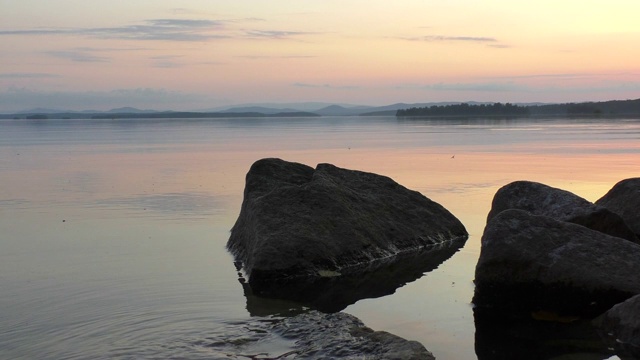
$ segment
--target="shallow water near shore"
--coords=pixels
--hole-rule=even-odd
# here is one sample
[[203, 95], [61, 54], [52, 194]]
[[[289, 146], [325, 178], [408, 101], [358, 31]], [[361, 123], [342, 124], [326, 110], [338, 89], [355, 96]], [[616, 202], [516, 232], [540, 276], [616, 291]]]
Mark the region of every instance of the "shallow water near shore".
[[[474, 269], [480, 250], [480, 240], [493, 195], [498, 188], [514, 180], [531, 180], [568, 190], [594, 202], [621, 179], [640, 176], [640, 120], [620, 119], [488, 120], [399, 120], [394, 117], [327, 117], [319, 118], [118, 120], [0, 120], [0, 359], [183, 358], [187, 359], [236, 358], [248, 353], [285, 354], [291, 346], [290, 341], [264, 334], [265, 324], [278, 319], [266, 311], [252, 317], [232, 259], [224, 247], [239, 211], [246, 172], [255, 160], [270, 156], [312, 165], [324, 162], [347, 168], [383, 174], [443, 205], [462, 221], [470, 235], [464, 247], [436, 269], [387, 296], [359, 301], [343, 310], [360, 318], [367, 326], [421, 342], [439, 359], [476, 359], [476, 331], [472, 306]], [[263, 300], [264, 309], [290, 306]]]

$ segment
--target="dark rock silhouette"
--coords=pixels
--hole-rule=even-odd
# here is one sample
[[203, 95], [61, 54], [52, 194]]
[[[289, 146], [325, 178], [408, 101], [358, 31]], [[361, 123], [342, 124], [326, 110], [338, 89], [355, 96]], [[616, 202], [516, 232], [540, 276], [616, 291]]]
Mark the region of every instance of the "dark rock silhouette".
[[640, 237], [640, 178], [629, 178], [619, 182], [606, 194], [603, 197], [596, 201], [596, 205], [602, 206], [615, 213], [620, 215], [635, 234]]
[[602, 341], [597, 329], [587, 320], [559, 317], [554, 319], [552, 314], [548, 314], [548, 319], [544, 321], [534, 319], [533, 317], [514, 319], [499, 310], [493, 311], [483, 308], [475, 307], [474, 311], [475, 327], [475, 352], [479, 360], [505, 360], [578, 359], [600, 360], [609, 358], [615, 353], [610, 346]]
[[616, 354], [624, 358], [638, 358], [638, 339], [640, 335], [640, 242], [637, 235], [638, 215], [637, 209], [640, 205], [640, 178], [622, 180], [595, 204], [567, 191], [528, 181], [517, 181], [499, 189], [494, 198], [482, 239], [482, 247], [475, 274], [474, 314], [476, 325], [476, 353], [479, 359], [534, 359], [578, 356], [599, 359]]
[[[356, 274], [360, 274], [395, 263], [405, 255], [416, 254], [425, 249], [454, 241], [465, 241], [468, 235], [463, 225], [446, 209], [415, 191], [408, 190], [387, 177], [365, 172], [344, 169], [328, 164], [319, 164], [315, 170], [308, 166], [276, 159], [262, 159], [253, 164], [246, 177], [246, 185], [240, 215], [231, 232], [227, 247], [241, 264], [255, 295], [268, 296], [273, 284], [299, 290], [301, 285], [316, 282], [330, 282]], [[293, 297], [296, 291], [288, 291]]]
[[623, 218], [613, 210], [598, 206], [570, 192], [552, 187], [539, 183], [527, 181], [517, 181], [506, 185], [497, 191], [494, 197], [491, 210], [488, 216], [488, 221], [506, 209], [518, 209], [527, 211], [534, 215], [543, 215], [559, 220], [578, 224], [603, 233], [622, 238], [638, 243], [640, 242], [635, 232], [631, 230]]
[[595, 319], [594, 322], [598, 327], [602, 329], [604, 337], [608, 339], [611, 345], [640, 359], [640, 295], [637, 295], [621, 303], [616, 305], [601, 316]]
[[522, 210], [505, 210], [495, 216], [487, 223], [482, 239], [482, 247], [475, 274], [476, 289], [474, 299], [475, 306], [498, 309], [502, 312], [525, 315], [542, 310], [564, 315], [595, 317], [614, 305], [640, 292], [638, 277], [640, 273], [640, 245], [574, 224], [543, 216], [537, 216]]

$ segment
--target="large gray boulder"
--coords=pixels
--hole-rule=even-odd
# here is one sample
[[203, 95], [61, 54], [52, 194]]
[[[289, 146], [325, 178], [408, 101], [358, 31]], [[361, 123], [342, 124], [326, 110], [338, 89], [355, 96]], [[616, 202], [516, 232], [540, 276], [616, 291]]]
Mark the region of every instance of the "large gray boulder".
[[495, 216], [487, 223], [482, 239], [481, 251], [475, 274], [476, 292], [473, 300], [476, 306], [498, 309], [503, 312], [528, 313], [544, 310], [563, 315], [576, 315], [595, 317], [614, 305], [640, 292], [640, 245], [574, 224], [543, 216], [536, 216], [524, 210], [504, 210]]
[[493, 199], [492, 207], [488, 215], [488, 221], [503, 211], [509, 209], [518, 209], [527, 211], [534, 215], [544, 215], [559, 220], [579, 224], [600, 232], [639, 243], [640, 241], [634, 232], [630, 229], [621, 216], [601, 206], [596, 205], [568, 191], [551, 187], [540, 183], [528, 181], [517, 181], [506, 185], [497, 191]]
[[635, 234], [640, 237], [640, 178], [629, 178], [619, 182], [606, 194], [594, 204], [604, 207], [613, 212], [620, 215]]
[[251, 284], [263, 282], [293, 282], [301, 280], [338, 277], [364, 271], [377, 263], [389, 264], [396, 256], [414, 252], [432, 246], [467, 238], [468, 234], [461, 222], [443, 207], [415, 191], [409, 190], [387, 177], [365, 172], [344, 169], [328, 164], [319, 164], [316, 169], [302, 164], [275, 159], [262, 159], [252, 165], [247, 175], [243, 201], [239, 217], [232, 229], [227, 247], [241, 265]]
[[598, 327], [602, 329], [607, 338], [609, 338], [614, 346], [619, 347], [640, 358], [640, 295], [637, 295], [621, 303], [616, 305], [601, 316], [595, 319], [594, 322]]

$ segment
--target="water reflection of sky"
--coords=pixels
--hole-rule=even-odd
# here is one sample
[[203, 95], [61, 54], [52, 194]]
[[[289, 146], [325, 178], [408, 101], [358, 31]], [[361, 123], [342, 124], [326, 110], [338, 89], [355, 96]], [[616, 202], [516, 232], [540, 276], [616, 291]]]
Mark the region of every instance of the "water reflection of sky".
[[[274, 156], [311, 165], [326, 161], [342, 167], [384, 174], [442, 204], [462, 221], [471, 235], [464, 248], [436, 269], [386, 297], [359, 301], [345, 310], [361, 318], [368, 326], [420, 341], [440, 358], [474, 359], [474, 327], [470, 303], [473, 292], [473, 272], [479, 251], [480, 239], [493, 195], [498, 188], [514, 180], [531, 180], [562, 188], [594, 201], [623, 178], [638, 176], [640, 157], [640, 121], [618, 120], [579, 121], [575, 120], [494, 121], [460, 120], [399, 120], [395, 118], [338, 117], [305, 119], [93, 120], [1, 121], [0, 142], [0, 305], [0, 343], [12, 343], [24, 350], [23, 357], [39, 358], [45, 348], [51, 357], [128, 357], [160, 351], [175, 357], [198, 358], [183, 344], [205, 342], [230, 324], [249, 324], [246, 302], [231, 259], [224, 247], [241, 205], [245, 174], [256, 159]], [[0, 347], [0, 357], [15, 355]]]
[[179, 193], [147, 194], [128, 197], [112, 198], [97, 201], [91, 204], [87, 204], [88, 207], [93, 207], [102, 208], [115, 211], [124, 211], [135, 216], [141, 216], [158, 217], [168, 219], [180, 220], [200, 219], [211, 218], [212, 216], [222, 214], [225, 210], [225, 201], [213, 195], [205, 193], [191, 192], [193, 193]]

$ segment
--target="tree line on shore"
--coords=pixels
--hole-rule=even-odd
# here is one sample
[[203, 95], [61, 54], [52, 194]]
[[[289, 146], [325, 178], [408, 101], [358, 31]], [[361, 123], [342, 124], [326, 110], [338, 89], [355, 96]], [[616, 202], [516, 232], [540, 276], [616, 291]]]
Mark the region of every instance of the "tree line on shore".
[[445, 105], [437, 105], [425, 107], [414, 107], [406, 109], [401, 109], [396, 112], [396, 117], [435, 117], [458, 116], [499, 116], [514, 117], [543, 116], [611, 116], [640, 115], [640, 99], [634, 100], [618, 100], [602, 102], [594, 102], [551, 104], [523, 105], [511, 104], [512, 103], [474, 104], [465, 103]]

